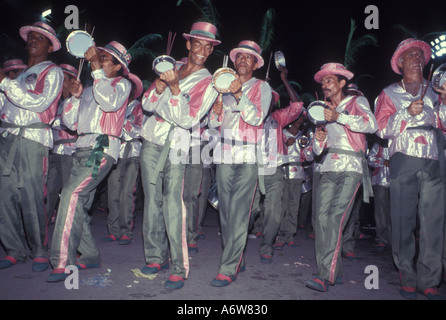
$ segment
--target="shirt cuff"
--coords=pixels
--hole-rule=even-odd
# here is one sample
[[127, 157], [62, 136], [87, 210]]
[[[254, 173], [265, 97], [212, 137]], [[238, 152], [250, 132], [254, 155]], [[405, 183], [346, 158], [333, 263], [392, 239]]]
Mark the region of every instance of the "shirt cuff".
[[105, 73], [103, 69], [101, 68], [102, 69], [97, 69], [91, 72], [91, 74], [94, 80], [95, 79], [100, 79], [105, 77]]

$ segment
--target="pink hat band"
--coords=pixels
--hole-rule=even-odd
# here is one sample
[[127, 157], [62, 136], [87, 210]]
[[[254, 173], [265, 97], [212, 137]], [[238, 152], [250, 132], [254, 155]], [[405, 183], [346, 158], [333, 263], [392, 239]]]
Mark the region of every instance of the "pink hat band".
[[412, 38], [407, 39], [400, 42], [391, 59], [391, 67], [394, 72], [398, 74], [402, 74], [398, 66], [399, 59], [404, 52], [411, 48], [416, 47], [420, 48], [423, 51], [426, 65], [431, 58], [432, 50], [429, 44], [423, 41]]
[[183, 36], [188, 40], [191, 38], [195, 38], [212, 42], [214, 46], [219, 44], [221, 43], [220, 41], [216, 39], [217, 29], [213, 24], [206, 22], [197, 22], [192, 25], [191, 30], [188, 34], [184, 33]]
[[343, 76], [349, 80], [351, 80], [354, 76], [354, 74], [350, 71], [345, 68], [345, 66], [339, 63], [327, 63], [322, 66], [320, 70], [315, 74], [314, 79], [316, 82], [321, 83], [323, 78], [324, 77], [328, 75], [338, 75]]
[[47, 37], [50, 41], [53, 47], [53, 51], [58, 51], [61, 47], [60, 41], [58, 39], [56, 33], [52, 27], [45, 23], [41, 22], [36, 22], [31, 26], [25, 26], [21, 28], [20, 27], [19, 33], [23, 40], [27, 41], [28, 35], [28, 33], [32, 31], [40, 33]]
[[2, 71], [6, 73], [12, 70], [19, 70], [26, 69], [27, 67], [21, 59], [11, 59], [13, 60], [8, 60], [4, 62], [3, 66]]
[[62, 70], [65, 74], [66, 73], [71, 76], [77, 78], [78, 74], [78, 73], [77, 69], [72, 66], [68, 64], [60, 64], [59, 66]]

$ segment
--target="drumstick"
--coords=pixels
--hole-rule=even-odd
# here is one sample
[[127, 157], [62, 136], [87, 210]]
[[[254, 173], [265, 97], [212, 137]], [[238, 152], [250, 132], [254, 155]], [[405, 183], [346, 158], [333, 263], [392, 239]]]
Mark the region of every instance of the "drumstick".
[[272, 56], [272, 52], [271, 52], [269, 61], [266, 73], [266, 77], [265, 80], [268, 81], [269, 79], [269, 73], [270, 67]]
[[424, 84], [423, 71], [423, 67], [421, 63], [420, 62], [421, 82], [421, 86], [420, 91], [422, 96], [423, 96]]
[[427, 91], [429, 83], [430, 83], [432, 73], [433, 69], [433, 64], [431, 64], [431, 66], [428, 78], [427, 83], [425, 87], [423, 94], [422, 92], [421, 100], [423, 99]]
[[84, 61], [86, 59], [82, 58], [80, 60], [78, 71], [77, 81], [79, 81], [81, 72], [83, 67]]

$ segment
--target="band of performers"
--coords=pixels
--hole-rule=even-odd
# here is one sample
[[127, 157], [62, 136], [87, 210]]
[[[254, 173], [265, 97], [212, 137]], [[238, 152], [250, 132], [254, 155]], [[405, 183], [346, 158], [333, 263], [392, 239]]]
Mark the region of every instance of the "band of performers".
[[[91, 67], [91, 85], [80, 82], [80, 69], [65, 63], [58, 65], [51, 61], [51, 54], [63, 48], [52, 26], [40, 22], [20, 28], [19, 32], [26, 45], [27, 62], [17, 59], [6, 60], [0, 74], [0, 241], [7, 253], [0, 261], [0, 269], [10, 268], [31, 256], [33, 272], [49, 272], [47, 282], [62, 282], [68, 277], [66, 266], [75, 265], [79, 270], [101, 267], [101, 256], [90, 229], [90, 211], [98, 187], [106, 181], [108, 201], [107, 234], [101, 241], [132, 245], [137, 186], [142, 186], [144, 263], [138, 271], [149, 276], [168, 269], [165, 288], [176, 290], [183, 287], [190, 275], [189, 255], [198, 253], [198, 239], [203, 236], [200, 228], [212, 182], [218, 191], [218, 210], [221, 228], [222, 256], [210, 286], [229, 286], [246, 269], [244, 252], [249, 234], [262, 234], [258, 263], [273, 263], [274, 252], [286, 246], [297, 246], [294, 241], [304, 201], [310, 209], [317, 269], [306, 284], [307, 288], [323, 292], [343, 280], [342, 256], [354, 260], [354, 231], [357, 220], [357, 205], [373, 198], [377, 250], [390, 249], [400, 277], [400, 295], [414, 300], [419, 292], [431, 299], [443, 299], [437, 289], [445, 274], [445, 178], [446, 84], [423, 79], [423, 70], [431, 57], [431, 48], [426, 42], [410, 38], [398, 44], [391, 59], [391, 68], [402, 79], [384, 88], [371, 106], [366, 97], [349, 82], [355, 74], [340, 63], [328, 61], [313, 75], [325, 98], [305, 105], [288, 80], [288, 71], [284, 63], [276, 64], [290, 104], [280, 106], [280, 96], [265, 80], [254, 77], [254, 73], [266, 65], [261, 48], [255, 41], [242, 39], [229, 53], [222, 68], [212, 74], [206, 67], [206, 61], [220, 43], [215, 25], [200, 21], [192, 24], [190, 31], [182, 34], [187, 56], [178, 62], [168, 54], [157, 58], [152, 66], [158, 77], [145, 92], [140, 78], [130, 71], [132, 57], [121, 43], [111, 41], [103, 46], [90, 45], [81, 56]], [[55, 221], [54, 232], [48, 235], [48, 224], [51, 218]], [[376, 141], [369, 149], [368, 136], [374, 136]], [[415, 230], [419, 238], [419, 250], [416, 254]], [[308, 181], [312, 186], [311, 198], [307, 197]]]

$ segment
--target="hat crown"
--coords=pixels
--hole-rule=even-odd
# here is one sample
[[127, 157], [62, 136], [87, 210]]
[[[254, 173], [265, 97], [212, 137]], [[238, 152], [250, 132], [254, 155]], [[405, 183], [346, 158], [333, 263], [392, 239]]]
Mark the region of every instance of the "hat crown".
[[53, 35], [56, 36], [56, 32], [55, 31], [52, 27], [47, 24], [43, 22], [35, 22], [33, 25], [33, 26], [44, 29], [45, 30], [49, 32]]
[[328, 70], [339, 71], [343, 71], [347, 70], [345, 66], [343, 64], [339, 63], [335, 63], [331, 62], [333, 63], [327, 63], [321, 66], [320, 70]]
[[262, 50], [259, 45], [255, 42], [250, 40], [243, 40], [245, 41], [241, 41], [238, 45], [239, 48], [245, 48], [250, 49], [254, 51], [260, 55], [262, 54]]
[[196, 22], [192, 25], [190, 33], [192, 35], [202, 35], [210, 37], [214, 39], [216, 38], [217, 30], [216, 25], [215, 27], [212, 23], [206, 22]]
[[113, 51], [114, 52], [120, 57], [127, 66], [129, 65], [132, 59], [130, 54], [128, 53], [126, 48], [121, 44], [116, 41], [112, 41], [106, 45], [105, 48], [106, 48]]

